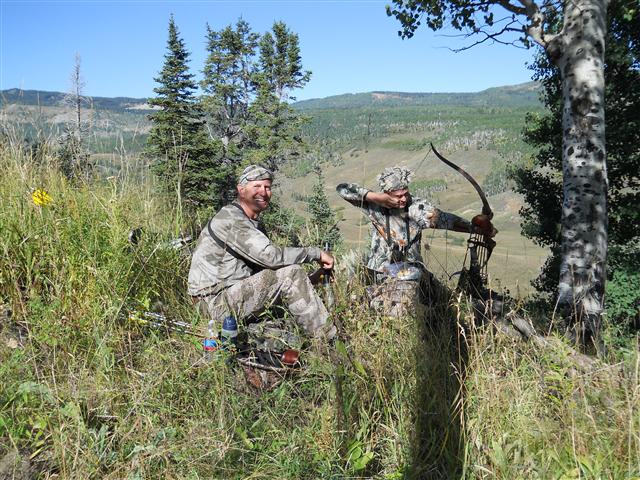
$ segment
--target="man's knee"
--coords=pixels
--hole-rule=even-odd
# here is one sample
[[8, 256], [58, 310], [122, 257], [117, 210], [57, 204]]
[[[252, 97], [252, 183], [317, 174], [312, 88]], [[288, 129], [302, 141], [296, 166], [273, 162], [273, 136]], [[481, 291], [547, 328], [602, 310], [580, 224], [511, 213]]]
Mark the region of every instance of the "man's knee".
[[284, 267], [277, 270], [278, 276], [282, 277], [293, 278], [299, 278], [307, 276], [305, 271], [301, 265], [296, 264]]
[[291, 265], [277, 270], [277, 282], [281, 284], [285, 292], [295, 291], [295, 290], [311, 288], [306, 271], [299, 265]]

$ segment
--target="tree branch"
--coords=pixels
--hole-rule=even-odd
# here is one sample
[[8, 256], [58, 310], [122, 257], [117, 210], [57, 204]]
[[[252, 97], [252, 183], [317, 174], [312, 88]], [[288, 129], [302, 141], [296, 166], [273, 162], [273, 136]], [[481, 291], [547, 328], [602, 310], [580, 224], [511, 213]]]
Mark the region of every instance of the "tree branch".
[[456, 49], [449, 49], [452, 51], [457, 53], [468, 50], [476, 46], [484, 43], [488, 41], [492, 41], [499, 44], [513, 46], [517, 48], [527, 48], [518, 44], [517, 40], [509, 41], [505, 41], [500, 38], [503, 34], [511, 32], [523, 34], [525, 29], [521, 27], [516, 28], [511, 26], [520, 22], [510, 17], [506, 17], [496, 22], [497, 23], [502, 23], [503, 21], [510, 20], [509, 22], [498, 31], [492, 32], [484, 29], [489, 25], [485, 25], [475, 28], [470, 32], [457, 35], [441, 35], [447, 37], [462, 37], [469, 38], [476, 35], [481, 35], [485, 38], [481, 39], [463, 47]]
[[526, 9], [522, 7], [519, 7], [510, 3], [506, 0], [496, 0], [496, 2], [495, 3], [501, 6], [506, 10], [517, 15], [527, 15]]
[[529, 20], [529, 24], [525, 31], [532, 39], [546, 50], [551, 42], [556, 38], [556, 35], [545, 35], [544, 26], [545, 17], [538, 4], [533, 0], [518, 0], [524, 7], [526, 11], [525, 15]]

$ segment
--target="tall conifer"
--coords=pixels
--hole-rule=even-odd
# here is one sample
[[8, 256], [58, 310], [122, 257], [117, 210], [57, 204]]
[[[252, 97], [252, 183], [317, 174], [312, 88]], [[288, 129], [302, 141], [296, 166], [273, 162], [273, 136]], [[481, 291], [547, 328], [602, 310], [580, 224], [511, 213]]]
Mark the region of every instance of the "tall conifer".
[[219, 144], [212, 141], [206, 133], [203, 113], [195, 96], [197, 86], [188, 68], [189, 54], [180, 36], [172, 15], [169, 22], [169, 33], [164, 65], [155, 81], [160, 85], [153, 90], [158, 96], [149, 99], [149, 104], [158, 109], [149, 116], [152, 126], [147, 142], [146, 154], [153, 160], [153, 170], [162, 179], [169, 190], [175, 190], [180, 200], [190, 207], [198, 209], [205, 207], [215, 208], [220, 202], [216, 200], [218, 191], [214, 180], [218, 172], [220, 152]]
[[203, 106], [210, 119], [210, 135], [222, 141], [227, 157], [233, 160], [245, 137], [244, 128], [248, 120], [248, 106], [254, 95], [255, 87], [252, 78], [256, 69], [254, 58], [256, 53], [259, 35], [251, 31], [247, 22], [241, 19], [237, 23], [235, 29], [230, 25], [220, 31], [214, 31], [207, 24], [207, 50], [208, 54], [203, 72], [204, 77], [201, 83]]
[[316, 179], [312, 189], [312, 193], [307, 199], [307, 210], [311, 216], [311, 227], [316, 229], [312, 232], [313, 243], [318, 246], [323, 247], [328, 243], [331, 249], [339, 247], [342, 243], [342, 237], [338, 228], [337, 229], [338, 218], [335, 211], [331, 208], [325, 190], [325, 186], [326, 182], [319, 164], [314, 167]]
[[309, 81], [311, 73], [303, 70], [298, 37], [283, 22], [275, 22], [271, 32], [267, 32], [261, 36], [251, 31], [247, 22], [240, 19], [234, 27], [230, 25], [218, 32], [207, 27], [207, 58], [201, 84], [203, 92], [203, 104], [209, 123], [209, 131], [212, 138], [219, 139], [223, 143], [225, 168], [236, 169], [249, 163], [261, 164], [275, 171], [285, 162], [296, 157], [306, 148], [301, 138], [300, 128], [304, 120], [286, 103], [295, 98], [291, 95], [292, 91], [303, 86]]
[[246, 127], [250, 120], [248, 111], [255, 89], [252, 77], [256, 71], [255, 58], [259, 34], [252, 32], [248, 23], [240, 18], [234, 28], [230, 25], [220, 31], [214, 31], [207, 24], [207, 50], [208, 54], [203, 71], [204, 77], [200, 84], [203, 92], [202, 105], [208, 121], [208, 131], [211, 138], [221, 143], [222, 156], [217, 175], [219, 188], [225, 202], [233, 198], [235, 187], [235, 178], [234, 171], [240, 168], [248, 141]]
[[254, 144], [250, 156], [252, 161], [263, 163], [275, 171], [286, 162], [299, 156], [305, 147], [300, 135], [300, 129], [304, 119], [291, 108], [287, 102], [296, 98], [291, 95], [292, 90], [303, 87], [310, 80], [311, 71], [303, 71], [300, 54], [298, 36], [289, 30], [283, 22], [275, 22], [271, 32], [266, 32], [259, 41], [259, 72], [254, 76], [257, 94], [250, 111], [253, 121], [251, 133]]

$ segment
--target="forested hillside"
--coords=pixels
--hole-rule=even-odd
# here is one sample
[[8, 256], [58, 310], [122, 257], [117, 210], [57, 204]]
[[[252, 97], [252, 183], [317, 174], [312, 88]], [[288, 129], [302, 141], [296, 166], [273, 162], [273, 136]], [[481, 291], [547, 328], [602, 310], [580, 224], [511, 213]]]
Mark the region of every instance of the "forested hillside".
[[317, 99], [313, 99], [296, 102], [295, 107], [300, 110], [311, 110], [337, 108], [410, 106], [440, 106], [444, 105], [465, 106], [497, 106], [510, 107], [525, 106], [529, 107], [539, 103], [540, 86], [533, 81], [520, 85], [497, 87], [478, 92], [452, 93], [417, 93], [382, 91], [377, 91], [366, 93], [346, 94]]
[[[330, 143], [341, 149], [348, 149], [373, 138], [401, 132], [412, 133], [436, 122], [442, 122], [439, 126], [450, 137], [458, 135], [460, 131], [451, 129], [463, 122], [467, 130], [489, 128], [507, 128], [517, 136], [522, 126], [522, 112], [539, 109], [539, 88], [534, 82], [515, 86], [498, 87], [475, 93], [426, 93], [376, 92], [344, 95], [297, 102], [291, 105], [309, 118], [304, 133], [313, 142]], [[85, 97], [82, 103], [91, 122], [92, 143], [95, 153], [111, 153], [121, 148], [133, 153], [141, 150], [149, 128], [148, 115], [152, 110], [146, 99], [126, 98]], [[0, 92], [0, 102], [7, 128], [12, 127], [24, 132], [25, 141], [36, 142], [39, 136], [59, 134], [72, 113], [67, 93], [9, 89]], [[412, 147], [421, 145], [418, 138]]]

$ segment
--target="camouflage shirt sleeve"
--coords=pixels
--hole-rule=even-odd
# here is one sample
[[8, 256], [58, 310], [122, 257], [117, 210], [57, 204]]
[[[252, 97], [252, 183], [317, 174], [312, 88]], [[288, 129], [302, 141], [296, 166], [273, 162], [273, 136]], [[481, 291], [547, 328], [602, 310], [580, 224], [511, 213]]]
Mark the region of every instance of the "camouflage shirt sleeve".
[[442, 211], [426, 201], [418, 198], [414, 198], [409, 209], [410, 218], [416, 222], [421, 229], [431, 228], [438, 229], [443, 229], [461, 231], [465, 230], [468, 231], [471, 227], [470, 222], [457, 215], [447, 212]]
[[320, 249], [315, 247], [279, 247], [272, 243], [264, 233], [258, 229], [258, 222], [250, 219], [238, 208], [231, 205], [228, 216], [215, 216], [211, 223], [212, 229], [216, 235], [241, 257], [263, 268], [275, 269], [290, 265], [311, 262], [320, 258]]
[[359, 208], [367, 209], [368, 205], [369, 205], [365, 198], [366, 195], [370, 190], [359, 186], [353, 183], [342, 183], [336, 186], [337, 193], [345, 200], [355, 206]]

